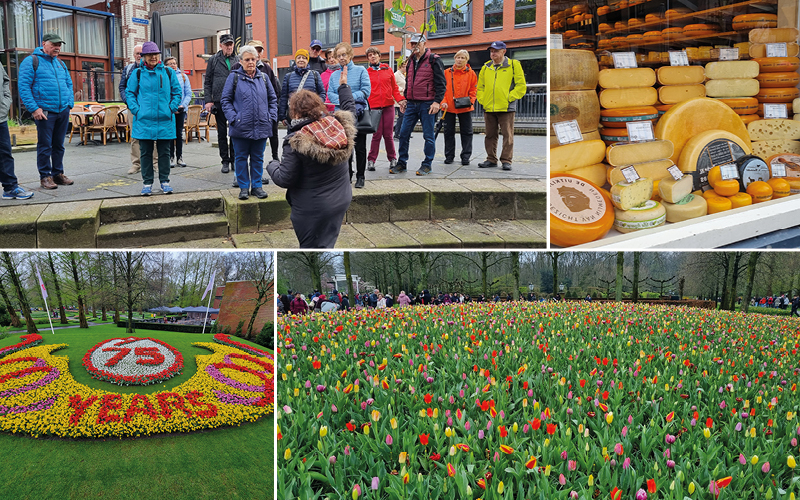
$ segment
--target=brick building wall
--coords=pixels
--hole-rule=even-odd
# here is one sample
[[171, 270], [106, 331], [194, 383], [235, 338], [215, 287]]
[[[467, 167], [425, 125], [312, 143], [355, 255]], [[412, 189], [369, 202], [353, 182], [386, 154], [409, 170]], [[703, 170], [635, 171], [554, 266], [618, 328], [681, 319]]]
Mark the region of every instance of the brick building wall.
[[[248, 281], [240, 282], [227, 282], [221, 293], [222, 297], [218, 304], [220, 311], [218, 319], [218, 332], [229, 326], [233, 333], [241, 320], [245, 320], [244, 327], [246, 329], [255, 306], [255, 299], [258, 295], [255, 285]], [[265, 323], [274, 321], [274, 314], [275, 304], [273, 295], [268, 298], [267, 302], [260, 307], [253, 328], [253, 334], [258, 334]]]
[[149, 25], [138, 24], [133, 22], [131, 18], [149, 19], [149, 10], [150, 4], [149, 0], [126, 0], [121, 3], [121, 18], [116, 21], [121, 23], [122, 46], [122, 56], [125, 66], [133, 61], [133, 49], [135, 45], [143, 43], [150, 39], [150, 34]]

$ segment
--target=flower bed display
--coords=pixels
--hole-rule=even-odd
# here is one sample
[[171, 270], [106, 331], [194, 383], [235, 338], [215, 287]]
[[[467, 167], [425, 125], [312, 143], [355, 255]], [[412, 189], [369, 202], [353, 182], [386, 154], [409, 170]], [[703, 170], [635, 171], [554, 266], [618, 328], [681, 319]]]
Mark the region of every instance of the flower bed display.
[[219, 333], [221, 334], [215, 334], [213, 338], [214, 338], [215, 342], [225, 345], [232, 346], [254, 355], [259, 356], [271, 356], [266, 351], [247, 345], [231, 339], [229, 335]]
[[795, 470], [799, 436], [797, 383], [800, 320], [681, 307], [610, 303], [472, 304], [431, 307], [396, 308], [310, 316], [289, 316], [279, 319], [278, 498], [312, 497], [390, 499], [686, 499], [794, 499], [800, 492]]
[[103, 340], [87, 352], [83, 359], [83, 364], [89, 372], [93, 378], [110, 382], [119, 385], [145, 385], [159, 383], [180, 374], [183, 367], [183, 357], [180, 352], [168, 344], [157, 339], [129, 337]]
[[[188, 432], [252, 422], [272, 413], [274, 404], [273, 360], [271, 356], [257, 358], [236, 348], [212, 343], [193, 343], [208, 350], [213, 354], [196, 356], [198, 372], [185, 382], [169, 390], [147, 394], [121, 394], [91, 388], [75, 381], [69, 371], [68, 357], [52, 356], [53, 351], [63, 348], [68, 344], [46, 345], [26, 349], [15, 355], [0, 360], [0, 431], [27, 434], [32, 436], [87, 437], [132, 437], [175, 432]], [[86, 356], [92, 359], [91, 354], [106, 347], [135, 346], [135, 342], [124, 344], [120, 342], [131, 339], [110, 339], [95, 346]], [[172, 353], [177, 353], [173, 362], [169, 361], [163, 350], [157, 350], [166, 360], [152, 366], [158, 369], [165, 364], [174, 365], [183, 356], [163, 343], [159, 343]], [[130, 366], [139, 366], [135, 359], [160, 360], [154, 351], [147, 351], [147, 356], [126, 355], [134, 359]], [[154, 339], [137, 339], [136, 343], [145, 340], [159, 342]], [[148, 344], [139, 347], [154, 348]]]
[[0, 350], [0, 358], [4, 357], [20, 350], [35, 346], [41, 343], [43, 339], [41, 335], [37, 334], [28, 334], [20, 336], [23, 340], [22, 342], [9, 346]]

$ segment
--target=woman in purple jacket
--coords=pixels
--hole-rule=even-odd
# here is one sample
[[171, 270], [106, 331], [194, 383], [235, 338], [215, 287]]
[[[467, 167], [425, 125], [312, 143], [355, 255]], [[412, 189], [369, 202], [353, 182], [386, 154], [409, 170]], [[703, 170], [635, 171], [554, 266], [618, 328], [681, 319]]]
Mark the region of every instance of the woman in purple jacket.
[[258, 53], [253, 46], [243, 46], [240, 51], [241, 67], [231, 71], [225, 84], [221, 100], [222, 109], [229, 123], [229, 135], [233, 141], [235, 154], [235, 173], [240, 190], [239, 199], [246, 200], [251, 194], [261, 199], [267, 197], [267, 193], [262, 189], [263, 161], [266, 142], [273, 132], [273, 121], [277, 119], [277, 97], [269, 78], [257, 69]]

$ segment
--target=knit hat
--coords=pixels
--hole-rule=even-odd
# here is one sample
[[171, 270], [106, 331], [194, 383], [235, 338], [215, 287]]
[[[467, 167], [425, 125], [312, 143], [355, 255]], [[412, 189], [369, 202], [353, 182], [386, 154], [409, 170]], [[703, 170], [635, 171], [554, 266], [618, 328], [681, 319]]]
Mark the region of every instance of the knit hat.
[[155, 42], [149, 41], [144, 43], [142, 46], [142, 50], [141, 55], [157, 54], [161, 54], [161, 51]]
[[295, 60], [297, 57], [302, 55], [308, 59], [310, 58], [308, 50], [304, 49], [298, 49], [295, 54], [294, 56]]

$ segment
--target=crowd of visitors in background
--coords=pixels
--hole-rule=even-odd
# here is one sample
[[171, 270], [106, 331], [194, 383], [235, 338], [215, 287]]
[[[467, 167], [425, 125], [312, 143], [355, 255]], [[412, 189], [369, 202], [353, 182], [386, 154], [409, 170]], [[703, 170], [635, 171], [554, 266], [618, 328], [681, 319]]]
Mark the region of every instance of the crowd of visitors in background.
[[[790, 316], [800, 315], [798, 311], [800, 307], [800, 296], [796, 295], [791, 299], [789, 294], [776, 295], [778, 294], [769, 296], [752, 297], [750, 301], [750, 307], [776, 308], [779, 309], [784, 310], [791, 306]], [[741, 297], [738, 301], [741, 302]]]

